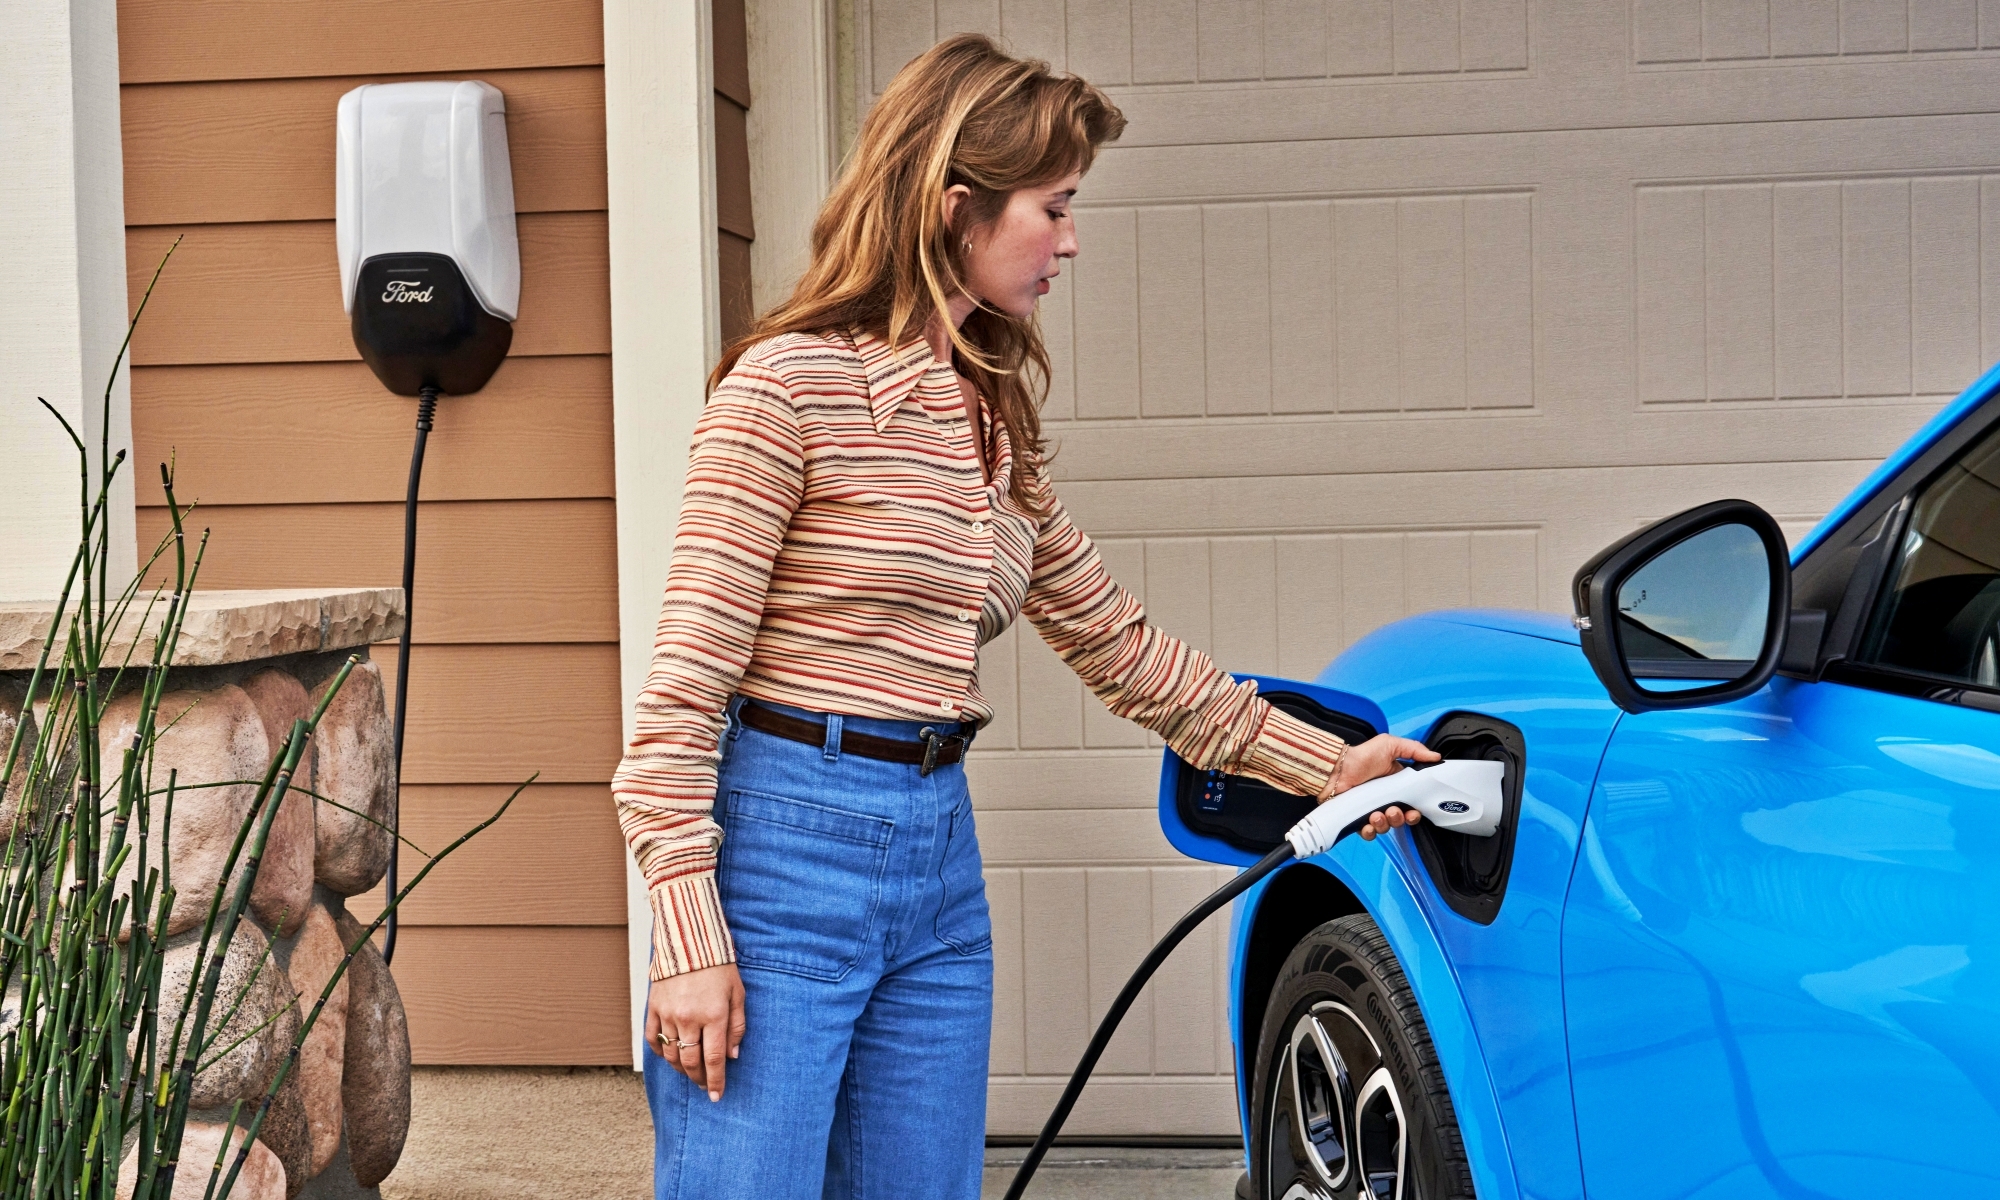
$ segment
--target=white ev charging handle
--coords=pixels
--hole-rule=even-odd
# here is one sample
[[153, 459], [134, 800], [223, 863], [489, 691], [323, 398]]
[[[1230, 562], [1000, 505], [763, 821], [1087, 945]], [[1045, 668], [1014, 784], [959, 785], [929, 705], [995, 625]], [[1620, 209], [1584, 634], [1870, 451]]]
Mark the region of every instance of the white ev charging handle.
[[1504, 762], [1461, 758], [1398, 771], [1349, 789], [1317, 806], [1285, 835], [1297, 858], [1310, 858], [1331, 848], [1344, 834], [1358, 830], [1371, 813], [1393, 806], [1416, 810], [1437, 827], [1479, 837], [1492, 836], [1502, 819]]

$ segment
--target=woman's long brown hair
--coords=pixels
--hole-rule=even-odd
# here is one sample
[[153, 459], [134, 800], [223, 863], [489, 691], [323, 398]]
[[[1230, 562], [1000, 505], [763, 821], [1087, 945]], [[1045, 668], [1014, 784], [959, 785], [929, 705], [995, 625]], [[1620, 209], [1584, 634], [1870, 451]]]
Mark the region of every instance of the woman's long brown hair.
[[[900, 349], [919, 339], [933, 314], [947, 312], [947, 298], [965, 289], [961, 240], [968, 231], [996, 219], [1012, 192], [1088, 169], [1099, 146], [1121, 134], [1126, 119], [1104, 94], [1081, 78], [1053, 73], [1044, 62], [1011, 58], [984, 36], [967, 34], [945, 40], [909, 63], [891, 81], [863, 123], [848, 163], [813, 225], [811, 262], [787, 300], [759, 317], [748, 331], [727, 345], [709, 380], [712, 390], [753, 344], [784, 333], [866, 330]], [[993, 407], [1022, 460], [1012, 475], [1010, 495], [1032, 511], [1042, 508], [1033, 480], [1048, 449], [1041, 433], [1040, 407], [1047, 395], [1050, 363], [1036, 319], [1018, 319], [981, 304], [951, 336], [957, 366]], [[945, 220], [944, 192], [961, 183], [972, 192], [952, 229]]]

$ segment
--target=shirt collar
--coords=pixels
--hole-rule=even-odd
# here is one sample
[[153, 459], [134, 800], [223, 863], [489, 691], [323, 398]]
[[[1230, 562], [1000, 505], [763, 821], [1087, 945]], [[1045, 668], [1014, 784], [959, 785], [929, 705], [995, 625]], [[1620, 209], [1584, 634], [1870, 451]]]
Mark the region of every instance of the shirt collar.
[[899, 352], [891, 348], [885, 339], [871, 332], [855, 331], [852, 335], [855, 347], [862, 360], [869, 398], [872, 421], [878, 432], [884, 431], [894, 411], [932, 368], [940, 365], [933, 355], [927, 342], [921, 339], [906, 344]]

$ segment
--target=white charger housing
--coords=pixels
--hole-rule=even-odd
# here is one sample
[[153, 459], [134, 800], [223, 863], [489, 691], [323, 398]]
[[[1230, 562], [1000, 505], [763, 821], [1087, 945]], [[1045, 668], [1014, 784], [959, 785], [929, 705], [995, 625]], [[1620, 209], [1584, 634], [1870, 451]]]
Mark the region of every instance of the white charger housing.
[[518, 314], [520, 268], [503, 93], [482, 81], [428, 81], [365, 85], [346, 93], [339, 102], [337, 119], [336, 222], [344, 308], [352, 312], [362, 262], [380, 255], [419, 252], [447, 255], [455, 261], [480, 304], [489, 314], [511, 322]]

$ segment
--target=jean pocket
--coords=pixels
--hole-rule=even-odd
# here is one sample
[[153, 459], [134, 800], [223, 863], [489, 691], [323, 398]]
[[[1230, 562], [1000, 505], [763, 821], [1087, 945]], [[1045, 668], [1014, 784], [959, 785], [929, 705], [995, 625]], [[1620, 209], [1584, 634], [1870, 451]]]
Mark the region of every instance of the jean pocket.
[[860, 958], [867, 945], [879, 905], [893, 821], [763, 792], [736, 789], [728, 794], [723, 820], [724, 835], [718, 865], [718, 886], [740, 964], [831, 981], [842, 979]]
[[943, 898], [936, 925], [937, 937], [962, 954], [974, 954], [986, 951], [992, 944], [992, 930], [972, 809], [969, 802], [962, 802], [952, 815], [947, 844], [940, 869]]

